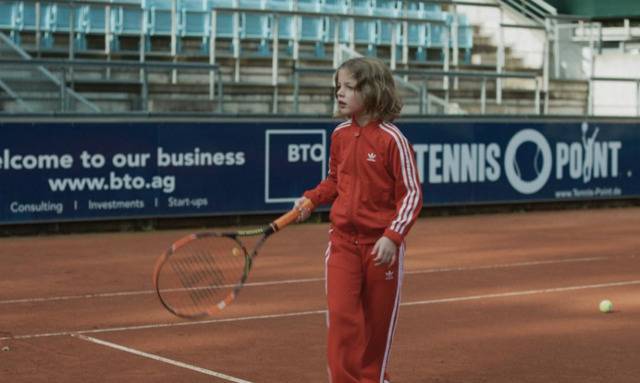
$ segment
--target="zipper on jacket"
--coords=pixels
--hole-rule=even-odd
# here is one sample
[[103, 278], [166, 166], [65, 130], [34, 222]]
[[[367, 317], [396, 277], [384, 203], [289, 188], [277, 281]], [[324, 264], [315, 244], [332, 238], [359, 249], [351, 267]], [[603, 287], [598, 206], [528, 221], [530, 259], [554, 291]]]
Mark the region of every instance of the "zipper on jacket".
[[360, 138], [362, 134], [362, 127], [356, 126], [355, 141], [353, 151], [353, 181], [351, 187], [351, 202], [349, 208], [349, 220], [353, 226], [354, 220], [354, 215], [353, 211], [357, 203], [357, 194], [356, 194], [358, 175], [358, 149]]

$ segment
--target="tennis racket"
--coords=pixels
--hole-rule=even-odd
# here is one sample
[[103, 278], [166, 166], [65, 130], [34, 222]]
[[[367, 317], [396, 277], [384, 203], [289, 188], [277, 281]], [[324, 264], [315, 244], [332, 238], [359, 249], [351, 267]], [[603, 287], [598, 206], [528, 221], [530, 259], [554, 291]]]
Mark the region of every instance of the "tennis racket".
[[[305, 212], [311, 211], [313, 206], [310, 200], [304, 199], [303, 203], [283, 215], [263, 228], [230, 232], [204, 232], [191, 234], [176, 241], [156, 260], [153, 276], [153, 283], [160, 301], [168, 311], [179, 317], [194, 319], [215, 315], [235, 300], [248, 277], [255, 257], [267, 238], [298, 219]], [[245, 237], [255, 237], [258, 241], [250, 252], [241, 239]]]

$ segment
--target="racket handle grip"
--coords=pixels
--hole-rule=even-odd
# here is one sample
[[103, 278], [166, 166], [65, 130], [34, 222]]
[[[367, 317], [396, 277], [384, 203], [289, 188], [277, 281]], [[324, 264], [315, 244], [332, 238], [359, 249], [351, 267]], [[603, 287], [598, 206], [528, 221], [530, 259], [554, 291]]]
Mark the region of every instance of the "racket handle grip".
[[282, 229], [288, 225], [296, 221], [299, 217], [303, 210], [307, 210], [311, 211], [314, 207], [310, 199], [305, 198], [300, 206], [294, 208], [277, 219], [270, 225], [273, 231], [276, 232]]

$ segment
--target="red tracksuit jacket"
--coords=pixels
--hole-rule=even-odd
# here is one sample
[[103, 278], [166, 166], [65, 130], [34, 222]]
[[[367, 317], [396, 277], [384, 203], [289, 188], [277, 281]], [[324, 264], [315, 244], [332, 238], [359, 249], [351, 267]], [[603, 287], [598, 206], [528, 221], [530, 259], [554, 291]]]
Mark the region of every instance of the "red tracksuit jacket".
[[408, 141], [396, 126], [390, 123], [374, 121], [363, 127], [358, 126], [356, 122], [349, 120], [337, 126], [332, 134], [328, 177], [315, 188], [304, 193], [316, 206], [333, 201], [330, 217], [333, 229], [336, 234], [355, 239], [363, 244], [376, 242], [382, 235], [388, 236], [397, 246], [401, 244], [415, 221], [422, 207], [422, 193], [416, 169], [414, 153]]

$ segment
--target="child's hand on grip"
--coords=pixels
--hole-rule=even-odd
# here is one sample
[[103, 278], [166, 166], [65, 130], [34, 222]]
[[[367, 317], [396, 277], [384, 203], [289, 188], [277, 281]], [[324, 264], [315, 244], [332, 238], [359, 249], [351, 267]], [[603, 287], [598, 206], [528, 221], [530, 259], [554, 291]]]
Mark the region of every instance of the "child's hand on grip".
[[297, 218], [296, 222], [299, 223], [305, 221], [309, 217], [311, 213], [311, 209], [308, 209], [310, 208], [304, 206], [304, 202], [308, 199], [305, 197], [300, 197], [294, 201], [294, 208], [298, 210], [299, 212], [298, 218]]

